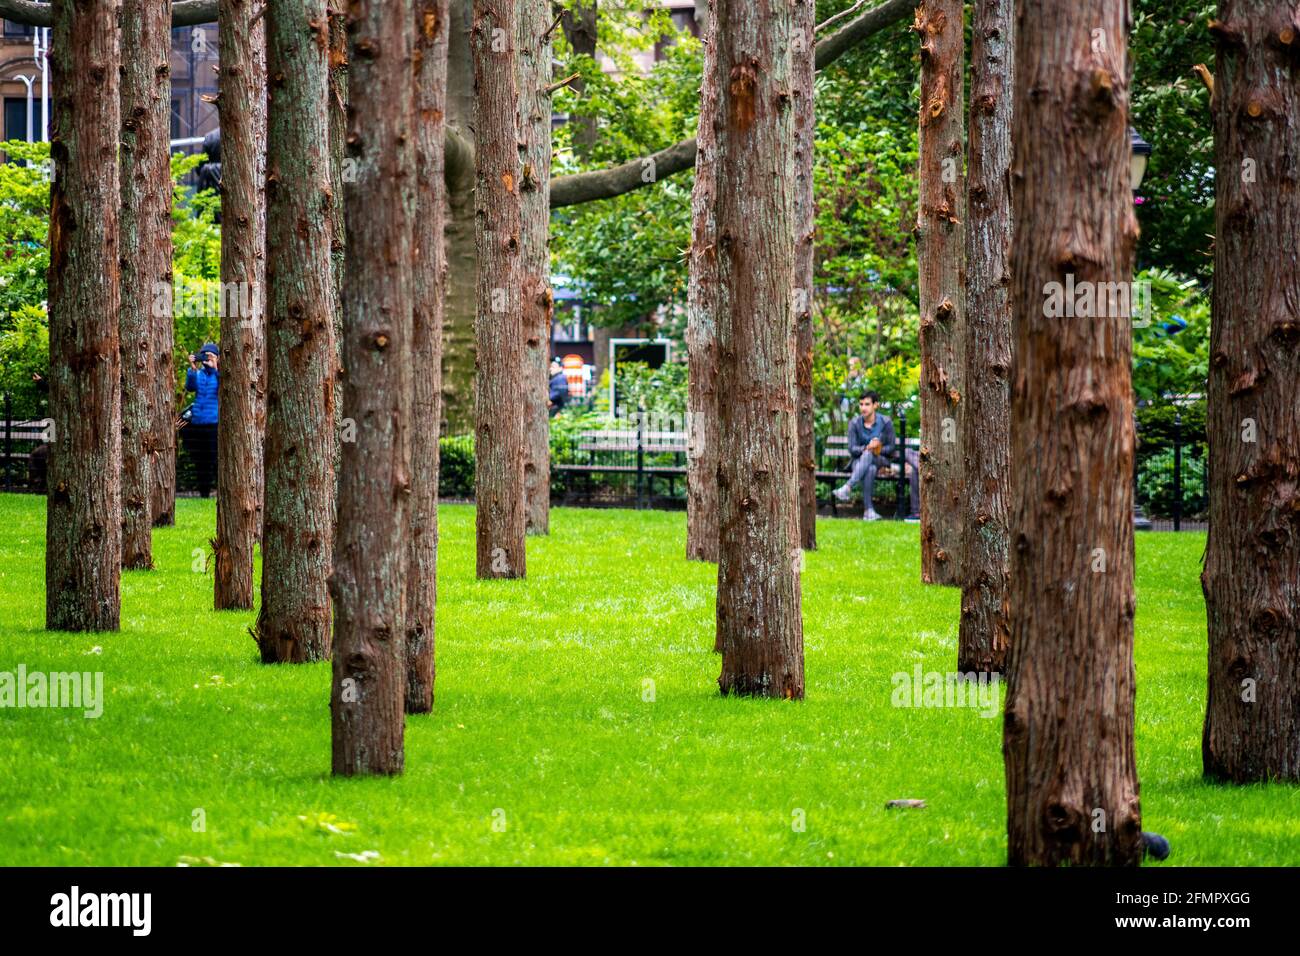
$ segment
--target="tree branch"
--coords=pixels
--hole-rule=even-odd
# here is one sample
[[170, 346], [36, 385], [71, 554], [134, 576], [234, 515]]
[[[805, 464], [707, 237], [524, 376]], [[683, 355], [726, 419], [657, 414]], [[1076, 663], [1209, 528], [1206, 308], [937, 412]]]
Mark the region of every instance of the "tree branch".
[[[52, 27], [52, 13], [49, 4], [32, 0], [0, 0], [0, 17], [19, 24], [38, 27]], [[217, 0], [178, 0], [172, 4], [172, 27], [190, 26], [217, 22]]]
[[[650, 155], [610, 168], [555, 177], [550, 182], [551, 209], [615, 197], [653, 183], [663, 178], [692, 167], [696, 159], [696, 141], [692, 137]], [[823, 69], [856, 45], [893, 24], [912, 17], [916, 0], [887, 0], [855, 18], [835, 32], [817, 41], [815, 45], [815, 65], [818, 70]]]

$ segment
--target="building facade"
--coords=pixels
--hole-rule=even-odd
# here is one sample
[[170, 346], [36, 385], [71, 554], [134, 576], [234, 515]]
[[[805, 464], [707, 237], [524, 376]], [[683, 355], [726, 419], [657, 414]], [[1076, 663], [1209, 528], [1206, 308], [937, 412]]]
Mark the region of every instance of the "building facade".
[[[0, 97], [3, 101], [3, 139], [42, 140], [42, 116], [47, 120], [53, 108], [49, 105], [42, 111], [43, 86], [47, 102], [52, 96], [48, 74], [42, 67], [50, 31], [4, 20], [0, 29]], [[217, 31], [215, 23], [202, 26], [179, 28], [172, 31], [171, 58], [172, 95], [171, 100], [171, 136], [173, 140], [199, 139], [218, 125], [216, 105], [209, 99], [217, 93]]]

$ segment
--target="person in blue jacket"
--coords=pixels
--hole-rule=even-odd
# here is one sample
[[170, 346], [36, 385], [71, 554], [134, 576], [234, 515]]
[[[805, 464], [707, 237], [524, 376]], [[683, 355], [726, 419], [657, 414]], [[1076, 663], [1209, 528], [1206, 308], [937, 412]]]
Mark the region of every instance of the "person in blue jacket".
[[181, 432], [182, 441], [194, 465], [199, 494], [206, 499], [216, 484], [218, 441], [219, 348], [213, 343], [205, 343], [198, 352], [189, 356], [190, 368], [186, 377], [186, 392], [195, 392], [195, 398], [189, 408], [189, 423]]
[[563, 409], [567, 403], [569, 396], [569, 389], [567, 377], [560, 362], [553, 359], [550, 365], [549, 394], [549, 413], [552, 418]]

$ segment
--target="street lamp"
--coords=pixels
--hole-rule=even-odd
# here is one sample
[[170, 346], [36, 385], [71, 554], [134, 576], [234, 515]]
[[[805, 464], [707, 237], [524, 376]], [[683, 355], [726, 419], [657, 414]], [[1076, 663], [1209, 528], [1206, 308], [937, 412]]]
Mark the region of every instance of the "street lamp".
[[[1144, 178], [1153, 148], [1133, 127], [1129, 127], [1129, 136], [1131, 151], [1131, 188], [1135, 196]], [[1150, 520], [1143, 512], [1137, 497], [1138, 489], [1136, 459], [1135, 455], [1134, 466], [1134, 524], [1136, 530], [1151, 530], [1152, 524]]]
[[1131, 150], [1131, 188], [1134, 193], [1139, 189], [1144, 178], [1152, 151], [1152, 147], [1133, 127], [1129, 127], [1129, 135]]

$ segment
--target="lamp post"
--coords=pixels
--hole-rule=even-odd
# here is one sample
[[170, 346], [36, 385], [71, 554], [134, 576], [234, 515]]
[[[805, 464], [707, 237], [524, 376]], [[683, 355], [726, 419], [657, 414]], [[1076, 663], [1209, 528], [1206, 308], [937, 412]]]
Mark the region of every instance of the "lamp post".
[[[1129, 127], [1129, 135], [1131, 151], [1131, 188], [1136, 204], [1138, 191], [1144, 178], [1153, 148], [1133, 127]], [[1152, 522], [1143, 512], [1138, 499], [1138, 470], [1135, 448], [1134, 469], [1134, 530], [1152, 530]]]

